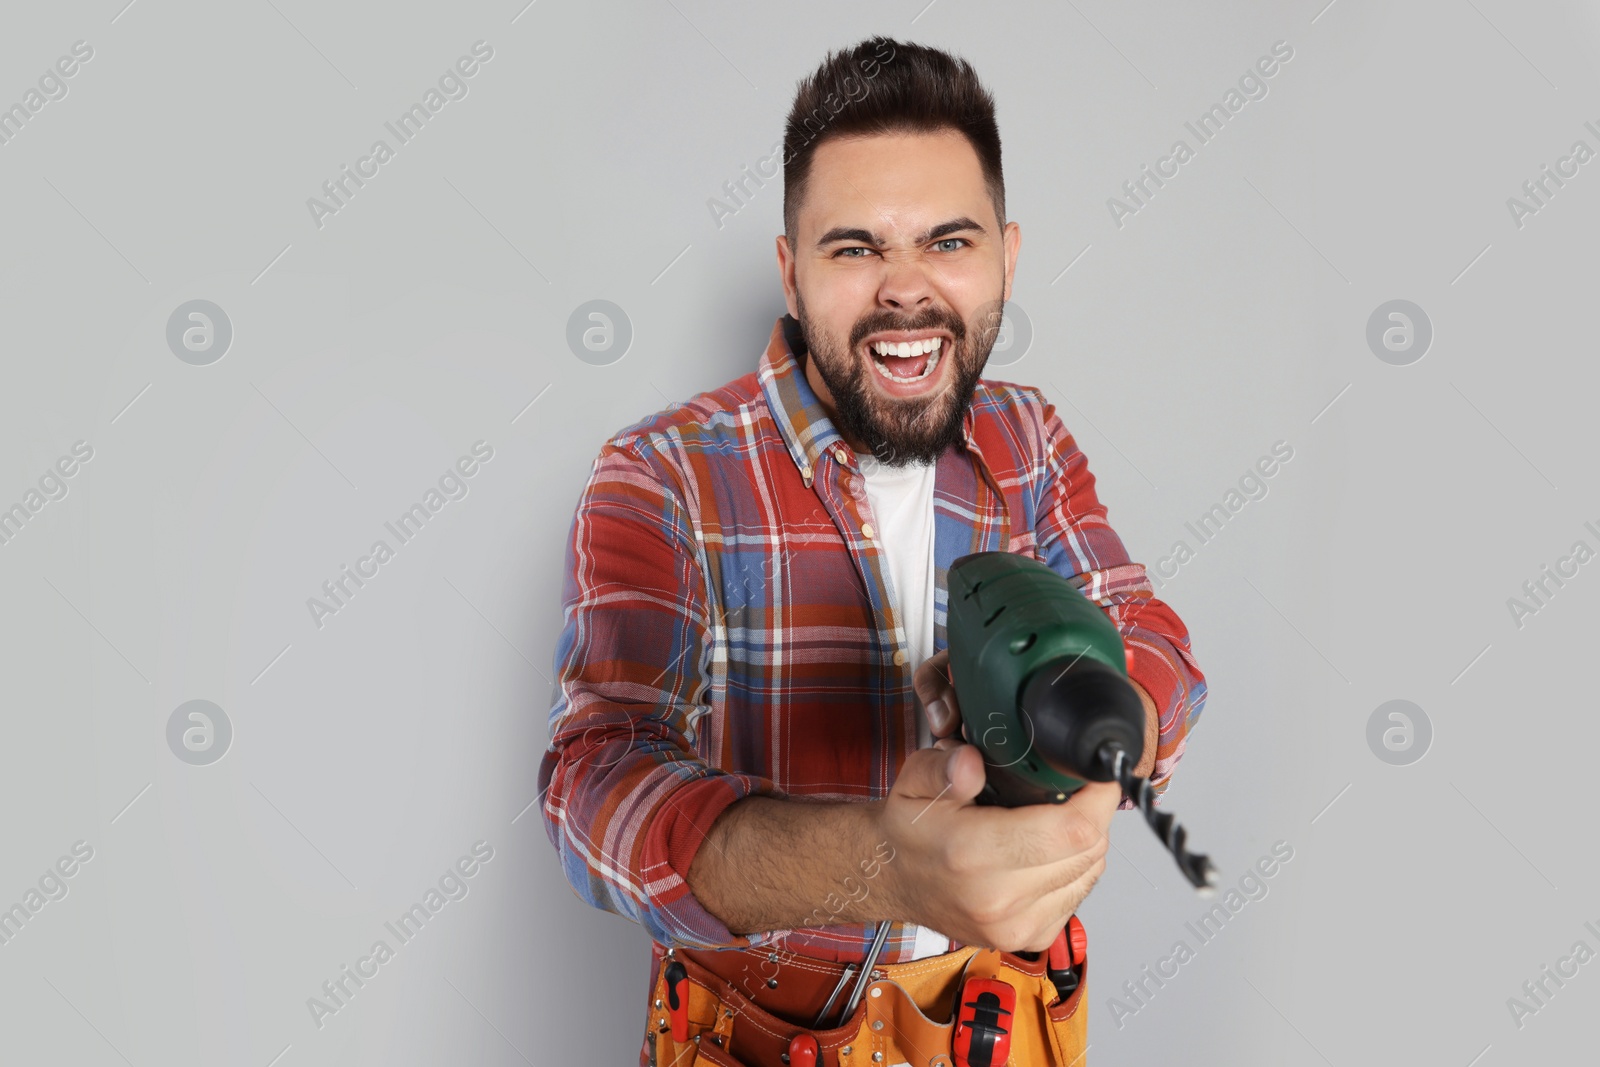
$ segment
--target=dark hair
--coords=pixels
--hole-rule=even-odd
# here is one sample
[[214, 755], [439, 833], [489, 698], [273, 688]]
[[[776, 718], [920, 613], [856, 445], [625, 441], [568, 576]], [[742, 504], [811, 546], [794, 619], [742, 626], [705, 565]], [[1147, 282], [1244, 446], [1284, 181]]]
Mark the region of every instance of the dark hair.
[[992, 99], [969, 62], [938, 49], [876, 36], [840, 52], [832, 52], [812, 74], [800, 81], [786, 124], [783, 145], [785, 230], [792, 241], [796, 238], [797, 220], [815, 150], [830, 137], [949, 130], [961, 133], [975, 149], [998, 220], [1005, 222], [1001, 146]]

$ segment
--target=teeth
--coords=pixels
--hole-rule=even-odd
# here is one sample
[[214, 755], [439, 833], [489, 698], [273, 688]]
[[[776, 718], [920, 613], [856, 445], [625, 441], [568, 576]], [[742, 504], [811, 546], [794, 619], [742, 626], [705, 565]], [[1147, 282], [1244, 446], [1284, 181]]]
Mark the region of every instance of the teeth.
[[907, 357], [932, 352], [938, 352], [942, 345], [942, 338], [935, 337], [908, 343], [874, 342], [871, 350], [880, 355], [890, 355], [902, 357]]
[[[941, 357], [940, 347], [937, 343], [938, 339], [934, 339], [933, 349], [922, 374], [912, 378], [906, 378], [895, 375], [888, 370], [885, 365], [875, 360], [871, 362], [875, 370], [882, 376], [891, 381], [906, 383], [919, 381], [927, 378], [936, 370]], [[907, 346], [883, 345], [878, 347], [898, 348]]]

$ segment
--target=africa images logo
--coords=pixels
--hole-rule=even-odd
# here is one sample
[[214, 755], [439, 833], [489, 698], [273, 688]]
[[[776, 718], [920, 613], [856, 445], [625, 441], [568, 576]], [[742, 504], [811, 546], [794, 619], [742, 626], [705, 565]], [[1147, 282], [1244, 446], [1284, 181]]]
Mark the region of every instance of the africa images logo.
[[494, 55], [494, 49], [481, 38], [472, 45], [470, 56], [464, 55], [438, 77], [437, 87], [431, 86], [424, 93], [420, 102], [415, 102], [392, 122], [383, 124], [396, 141], [393, 147], [383, 137], [373, 141], [368, 154], [356, 159], [354, 173], [348, 164], [341, 165], [340, 173], [321, 185], [326, 200], [313, 196], [307, 199], [306, 206], [317, 229], [323, 229], [325, 217], [337, 214], [369, 180], [377, 176], [381, 167], [395, 158], [398, 148], [407, 144], [419, 134], [429, 120], [443, 109], [447, 102], [465, 99], [470, 90], [469, 82]]
[[1195, 158], [1200, 147], [1208, 144], [1220, 135], [1228, 122], [1251, 102], [1265, 99], [1269, 92], [1269, 82], [1294, 56], [1294, 49], [1284, 39], [1273, 43], [1269, 55], [1263, 55], [1237, 80], [1237, 87], [1228, 87], [1220, 102], [1211, 105], [1192, 122], [1185, 121], [1184, 127], [1195, 142], [1192, 146], [1186, 137], [1175, 139], [1167, 154], [1156, 159], [1153, 171], [1149, 164], [1142, 165], [1138, 176], [1123, 183], [1122, 189], [1126, 199], [1111, 196], [1106, 201], [1111, 220], [1120, 231], [1126, 220], [1146, 207], [1156, 192], [1181, 173], [1181, 168]]
[[317, 1029], [322, 1029], [328, 1016], [337, 1015], [368, 982], [380, 974], [383, 967], [395, 959], [399, 949], [411, 943], [448, 903], [465, 900], [471, 890], [471, 881], [496, 855], [491, 843], [480, 839], [473, 844], [469, 854], [462, 856], [446, 869], [437, 881], [437, 886], [429, 886], [419, 900], [392, 922], [382, 924], [395, 943], [391, 945], [388, 938], [381, 937], [375, 940], [368, 953], [356, 959], [353, 965], [342, 965], [334, 977], [322, 982], [321, 996], [307, 997], [306, 1006]]

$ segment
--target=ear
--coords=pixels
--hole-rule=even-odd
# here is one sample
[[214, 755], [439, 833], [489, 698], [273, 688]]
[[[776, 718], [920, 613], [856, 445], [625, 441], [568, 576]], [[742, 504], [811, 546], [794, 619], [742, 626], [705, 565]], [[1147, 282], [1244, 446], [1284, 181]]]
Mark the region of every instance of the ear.
[[1021, 236], [1019, 224], [1012, 220], [1005, 225], [1003, 242], [1005, 262], [1004, 273], [1003, 300], [1010, 300], [1016, 263], [1020, 247]]
[[783, 286], [789, 315], [798, 319], [796, 272], [796, 261], [789, 246], [787, 235], [781, 234], [776, 237], [776, 249], [780, 279]]

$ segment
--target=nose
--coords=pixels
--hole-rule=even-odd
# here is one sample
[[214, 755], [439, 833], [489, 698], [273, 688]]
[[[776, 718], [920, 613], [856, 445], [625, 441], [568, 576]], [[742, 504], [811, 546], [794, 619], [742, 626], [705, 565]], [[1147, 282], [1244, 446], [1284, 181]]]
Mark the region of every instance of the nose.
[[920, 255], [914, 253], [906, 256], [889, 255], [885, 257], [885, 270], [879, 293], [879, 301], [882, 306], [909, 313], [915, 313], [934, 302], [934, 290], [929, 277], [929, 272]]

